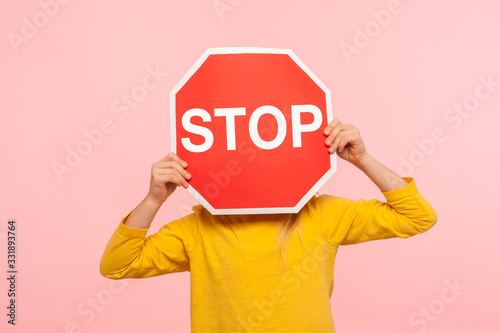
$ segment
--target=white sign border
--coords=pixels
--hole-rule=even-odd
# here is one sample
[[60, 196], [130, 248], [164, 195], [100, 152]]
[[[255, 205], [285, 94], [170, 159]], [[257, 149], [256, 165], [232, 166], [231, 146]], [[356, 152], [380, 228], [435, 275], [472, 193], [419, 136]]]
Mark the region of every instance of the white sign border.
[[[327, 124], [333, 120], [333, 116], [330, 91], [302, 61], [289, 49], [250, 47], [222, 47], [220, 48], [208, 48], [176, 85], [170, 93], [170, 116], [171, 138], [171, 151], [177, 154], [176, 135], [175, 95], [201, 66], [210, 55], [219, 54], [286, 54], [325, 92], [326, 102]], [[212, 215], [268, 214], [298, 213], [303, 207], [337, 170], [336, 155], [335, 151], [330, 157], [330, 168], [311, 188], [294, 207], [243, 208], [223, 209], [216, 209], [197, 191], [189, 184], [187, 191], [197, 199]]]

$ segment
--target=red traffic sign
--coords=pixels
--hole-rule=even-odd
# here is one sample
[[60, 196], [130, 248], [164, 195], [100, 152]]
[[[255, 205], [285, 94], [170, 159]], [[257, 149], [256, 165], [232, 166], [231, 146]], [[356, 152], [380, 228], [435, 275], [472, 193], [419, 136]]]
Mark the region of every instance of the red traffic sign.
[[203, 54], [171, 92], [171, 150], [189, 163], [187, 169], [191, 174], [188, 190], [199, 202], [213, 214], [240, 214], [297, 213], [336, 170], [336, 153], [330, 154], [325, 147], [323, 130], [332, 119], [331, 96], [328, 89], [297, 57], [291, 50], [258, 48], [211, 48]]

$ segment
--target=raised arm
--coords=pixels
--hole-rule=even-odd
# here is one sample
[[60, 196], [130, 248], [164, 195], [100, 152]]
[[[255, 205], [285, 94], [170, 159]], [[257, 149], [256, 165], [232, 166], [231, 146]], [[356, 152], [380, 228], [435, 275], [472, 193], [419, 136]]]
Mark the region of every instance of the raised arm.
[[382, 192], [388, 192], [406, 186], [407, 182], [401, 177], [383, 165], [368, 154], [358, 129], [350, 124], [342, 124], [339, 119], [335, 119], [325, 128], [324, 132], [327, 137], [325, 141], [330, 153], [337, 151], [337, 155], [351, 163], [364, 172], [376, 185]]
[[191, 178], [184, 168], [188, 165], [177, 156], [177, 155], [170, 153], [163, 159], [153, 164], [151, 172], [150, 190], [147, 195], [137, 206], [122, 219], [108, 242], [101, 259], [100, 266], [100, 271], [103, 276], [114, 279], [129, 278], [144, 278], [168, 273], [186, 271], [190, 269], [189, 258], [189, 247], [192, 243], [194, 226], [196, 218], [193, 214], [167, 224], [162, 227], [159, 232], [146, 237], [147, 232], [156, 214], [163, 203], [173, 192], [177, 186], [188, 186], [186, 179]]
[[328, 240], [333, 243], [347, 245], [372, 240], [399, 237], [405, 238], [425, 231], [431, 228], [437, 221], [437, 215], [434, 209], [420, 193], [411, 177], [400, 177], [369, 155], [366, 150], [358, 129], [351, 125], [343, 124], [336, 118], [325, 128], [326, 144], [330, 153], [337, 152], [338, 156], [350, 162], [364, 172], [376, 185], [388, 201], [382, 202], [375, 199], [368, 200], [360, 199], [356, 201], [343, 198], [325, 195], [314, 202], [317, 211], [325, 212], [319, 219], [319, 224]]
[[130, 214], [123, 223], [130, 228], [139, 229], [149, 228], [156, 214], [163, 203], [174, 191], [179, 186], [188, 187], [187, 180], [192, 176], [185, 170], [187, 163], [179, 158], [175, 153], [170, 153], [165, 157], [152, 165], [150, 186], [150, 190], [146, 196]]

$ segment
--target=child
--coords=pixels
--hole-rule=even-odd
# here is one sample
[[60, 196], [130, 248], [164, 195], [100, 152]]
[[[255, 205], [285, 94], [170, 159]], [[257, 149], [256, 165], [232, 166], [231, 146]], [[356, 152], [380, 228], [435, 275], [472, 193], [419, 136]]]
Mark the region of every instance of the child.
[[[372, 240], [399, 237], [405, 238], [426, 231], [437, 222], [436, 212], [417, 190], [412, 177], [399, 177], [368, 154], [357, 128], [334, 119], [325, 129], [326, 147], [330, 153], [337, 152], [339, 157], [350, 162], [364, 172], [382, 192], [388, 202], [373, 199], [356, 201], [329, 195], [314, 197], [296, 214], [231, 215], [227, 216], [212, 215], [201, 205], [193, 206], [193, 213], [165, 225], [156, 233], [146, 237], [148, 229], [159, 208], [178, 186], [187, 187], [191, 175], [185, 170], [187, 163], [172, 153], [153, 165], [149, 192], [139, 205], [123, 218], [106, 246], [100, 265], [101, 275], [112, 279], [143, 278], [184, 271], [191, 271], [191, 328], [193, 333], [294, 332], [335, 333], [331, 311], [330, 300], [333, 290], [333, 271], [335, 258], [339, 245], [353, 244]], [[280, 253], [275, 250], [275, 237], [279, 235]]]

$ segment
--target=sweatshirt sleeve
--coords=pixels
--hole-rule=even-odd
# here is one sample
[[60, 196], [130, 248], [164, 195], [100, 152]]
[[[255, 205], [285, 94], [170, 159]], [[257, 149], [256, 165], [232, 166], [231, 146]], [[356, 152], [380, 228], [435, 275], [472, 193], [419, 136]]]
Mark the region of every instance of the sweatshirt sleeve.
[[405, 238], [427, 231], [437, 222], [437, 214], [433, 208], [419, 192], [412, 177], [401, 177], [407, 182], [406, 186], [390, 191], [382, 192], [387, 202], [383, 202], [375, 199], [366, 200], [360, 199], [356, 201], [344, 198], [327, 195], [323, 195], [315, 199], [312, 205], [320, 228], [329, 242], [335, 245], [349, 245], [374, 240], [398, 237]]
[[190, 271], [189, 255], [194, 239], [196, 223], [196, 216], [192, 214], [166, 224], [156, 233], [146, 237], [149, 228], [143, 229], [130, 228], [123, 223], [131, 212], [129, 212], [120, 222], [108, 242], [101, 259], [100, 266], [100, 273], [104, 276], [112, 279], [133, 278], [144, 278], [177, 272]]

